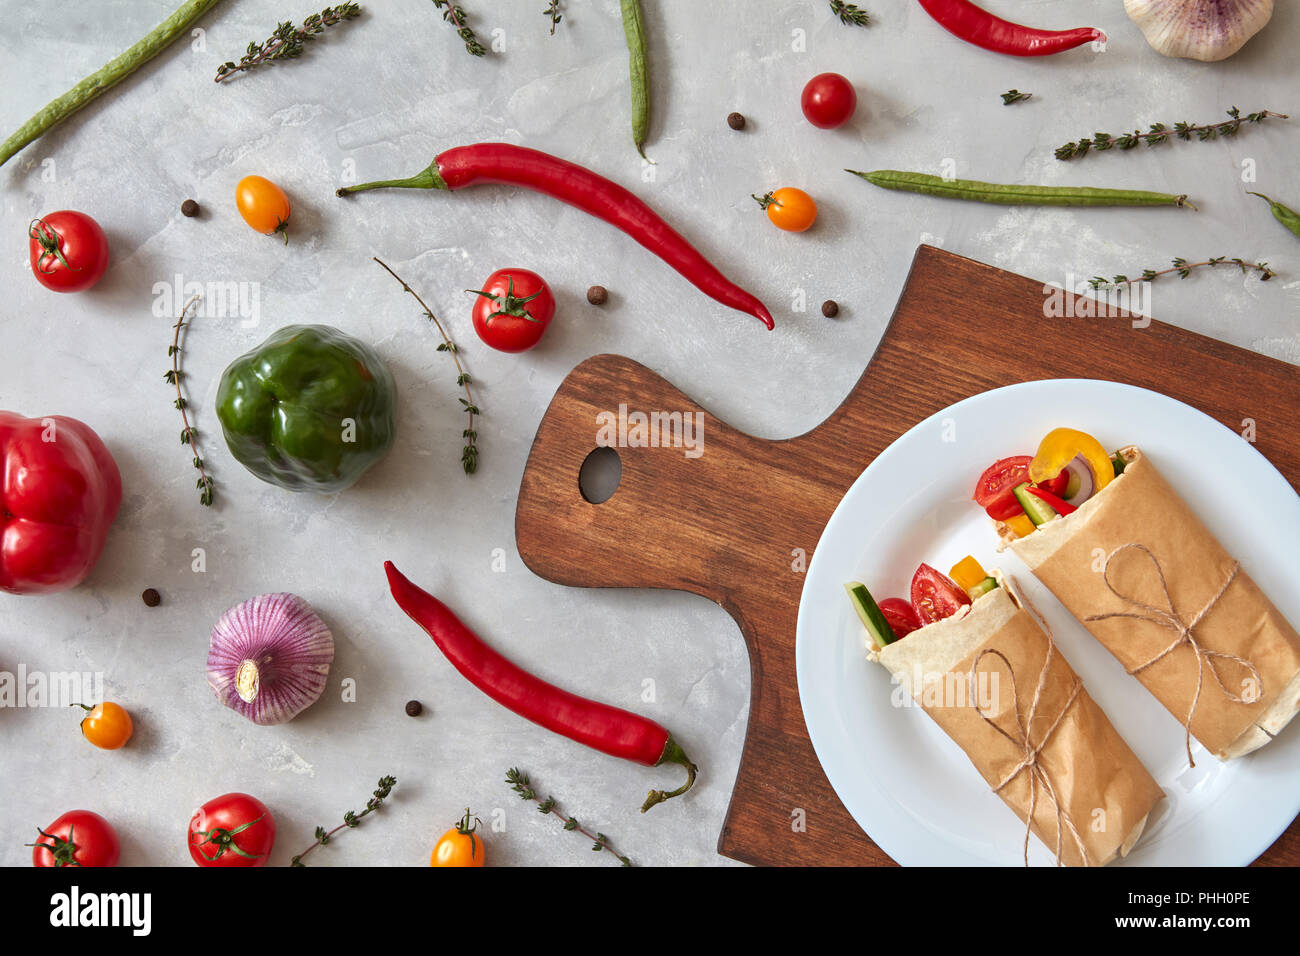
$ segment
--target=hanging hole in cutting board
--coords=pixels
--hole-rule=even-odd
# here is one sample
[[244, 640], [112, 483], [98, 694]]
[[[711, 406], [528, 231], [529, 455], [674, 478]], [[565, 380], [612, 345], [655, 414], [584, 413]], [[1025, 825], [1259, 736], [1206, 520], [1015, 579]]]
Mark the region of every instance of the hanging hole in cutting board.
[[622, 466], [619, 454], [613, 447], [603, 446], [595, 449], [588, 455], [581, 466], [578, 481], [581, 494], [588, 503], [598, 504], [607, 501], [616, 491], [621, 479]]

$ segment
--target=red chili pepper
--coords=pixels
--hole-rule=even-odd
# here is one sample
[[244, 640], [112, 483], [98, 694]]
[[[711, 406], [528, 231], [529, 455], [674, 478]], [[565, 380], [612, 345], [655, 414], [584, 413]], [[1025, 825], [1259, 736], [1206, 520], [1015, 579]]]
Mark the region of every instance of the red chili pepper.
[[482, 642], [442, 602], [413, 584], [390, 562], [384, 562], [391, 592], [398, 605], [433, 638], [434, 642], [461, 675], [501, 705], [539, 725], [602, 752], [649, 766], [676, 763], [685, 766], [688, 776], [686, 784], [674, 791], [651, 790], [642, 808], [643, 813], [656, 804], [690, 790], [699, 771], [664, 727], [628, 711], [580, 697], [531, 675]]
[[992, 51], [1017, 56], [1040, 56], [1058, 53], [1094, 40], [1106, 40], [1105, 32], [1094, 28], [1081, 28], [1063, 31], [1040, 30], [1007, 21], [992, 15], [969, 0], [919, 0], [921, 6], [943, 27], [963, 40]]
[[772, 330], [774, 321], [762, 302], [730, 281], [643, 201], [623, 187], [579, 165], [537, 150], [501, 143], [482, 143], [450, 149], [438, 155], [428, 168], [407, 179], [379, 181], [339, 188], [337, 196], [374, 188], [389, 187], [455, 190], [480, 183], [506, 184], [523, 187], [553, 197], [616, 226], [665, 261], [707, 295], [725, 305], [756, 317]]
[[1026, 490], [1053, 508], [1061, 516], [1068, 515], [1078, 510], [1076, 506], [1070, 504], [1054, 494], [1036, 485], [1030, 484]]

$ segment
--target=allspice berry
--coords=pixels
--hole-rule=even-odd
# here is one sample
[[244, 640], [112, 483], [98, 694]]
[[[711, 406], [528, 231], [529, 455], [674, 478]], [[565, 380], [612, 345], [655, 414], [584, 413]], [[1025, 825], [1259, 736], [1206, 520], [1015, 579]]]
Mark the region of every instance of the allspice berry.
[[736, 112], [731, 112], [727, 118], [727, 122], [731, 129], [736, 130], [743, 130], [746, 125], [746, 120], [743, 114]]
[[410, 700], [405, 705], [405, 712], [408, 716], [415, 717], [421, 715], [423, 708], [421, 702], [417, 700]]
[[160, 593], [155, 588], [148, 588], [142, 592], [142, 599], [145, 605], [152, 608], [160, 605], [161, 601]]
[[828, 299], [822, 305], [821, 310], [824, 317], [833, 318], [837, 316], [839, 312], [839, 307], [837, 301]]
[[200, 210], [199, 204], [194, 199], [186, 199], [181, 205], [181, 212], [184, 217], [193, 217], [197, 216]]
[[590, 304], [597, 305], [604, 305], [608, 300], [608, 292], [603, 286], [597, 285], [592, 285], [587, 292], [587, 300]]

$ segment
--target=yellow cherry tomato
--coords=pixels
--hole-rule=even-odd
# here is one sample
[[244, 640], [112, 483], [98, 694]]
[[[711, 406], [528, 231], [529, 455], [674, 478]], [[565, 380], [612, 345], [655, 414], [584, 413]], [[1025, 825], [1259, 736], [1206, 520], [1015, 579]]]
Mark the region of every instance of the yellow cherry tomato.
[[82, 732], [88, 741], [97, 747], [108, 750], [118, 749], [127, 743], [133, 732], [133, 723], [129, 714], [124, 708], [114, 702], [104, 702], [92, 708], [86, 705], [81, 705], [88, 713], [81, 723]]
[[443, 834], [437, 843], [431, 855], [430, 866], [437, 867], [482, 867], [485, 863], [485, 848], [483, 842], [475, 832], [480, 821], [472, 817], [468, 807], [465, 814], [457, 824]]
[[251, 174], [240, 180], [236, 188], [236, 207], [249, 226], [258, 232], [269, 235], [280, 233], [287, 244], [287, 230], [291, 209], [288, 197], [280, 187], [266, 178]]
[[803, 232], [812, 226], [817, 216], [817, 207], [815, 201], [804, 191], [791, 187], [783, 187], [760, 197], [752, 196], [766, 212], [770, 221], [780, 229], [793, 232]]

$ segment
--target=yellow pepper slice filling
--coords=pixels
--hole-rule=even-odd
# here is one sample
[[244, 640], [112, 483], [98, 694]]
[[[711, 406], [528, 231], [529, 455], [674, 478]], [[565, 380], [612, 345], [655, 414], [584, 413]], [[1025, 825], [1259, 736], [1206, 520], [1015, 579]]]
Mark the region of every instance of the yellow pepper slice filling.
[[976, 559], [972, 556], [968, 555], [951, 568], [949, 576], [954, 582], [964, 590], [969, 590], [984, 581], [988, 575]]
[[1029, 479], [1034, 482], [1043, 482], [1051, 480], [1077, 456], [1081, 456], [1092, 470], [1094, 479], [1094, 494], [1104, 488], [1114, 477], [1114, 467], [1110, 456], [1102, 445], [1092, 436], [1079, 430], [1067, 428], [1055, 428], [1043, 439], [1029, 467]]
[[1004, 524], [1008, 527], [1020, 538], [1026, 537], [1036, 530], [1035, 526], [1025, 513], [1021, 513], [1005, 520]]

